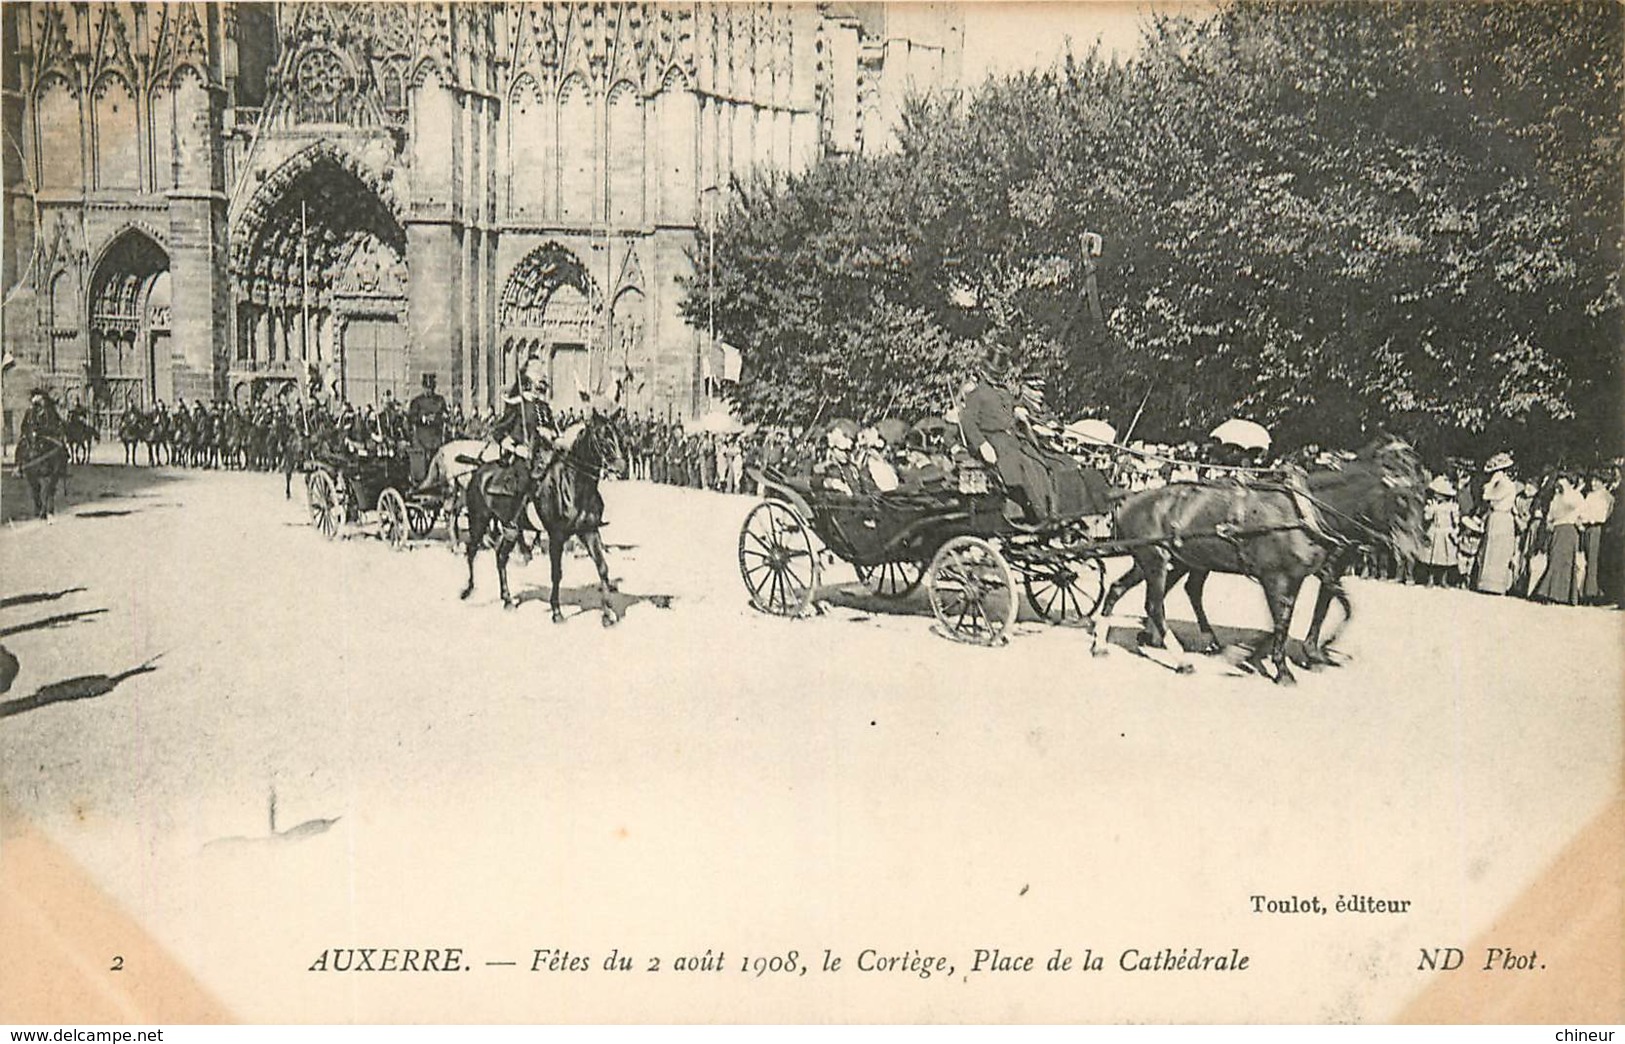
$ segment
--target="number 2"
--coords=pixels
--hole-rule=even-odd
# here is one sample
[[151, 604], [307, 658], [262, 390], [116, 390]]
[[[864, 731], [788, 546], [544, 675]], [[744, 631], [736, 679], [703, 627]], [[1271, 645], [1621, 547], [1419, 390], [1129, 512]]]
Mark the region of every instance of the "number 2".
[[113, 959], [113, 963], [110, 970], [115, 972], [122, 971], [124, 967], [124, 958], [119, 955], [115, 955]]

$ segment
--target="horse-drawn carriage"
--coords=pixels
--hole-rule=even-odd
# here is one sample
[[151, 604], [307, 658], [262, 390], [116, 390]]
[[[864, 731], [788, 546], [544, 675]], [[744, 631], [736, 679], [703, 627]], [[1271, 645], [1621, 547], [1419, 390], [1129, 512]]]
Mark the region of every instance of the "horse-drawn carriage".
[[[994, 477], [977, 488], [962, 481], [957, 489], [851, 495], [769, 471], [758, 476], [767, 496], [744, 520], [738, 544], [741, 575], [755, 607], [775, 615], [800, 616], [811, 610], [828, 554], [846, 560], [872, 592], [882, 597], [903, 598], [924, 581], [941, 632], [961, 642], [1002, 644], [1019, 611], [1018, 583], [1038, 615], [1053, 623], [1095, 622], [1094, 648], [1103, 652], [1104, 630], [1095, 614], [1108, 618], [1123, 593], [1142, 581], [1148, 588], [1143, 647], [1160, 648], [1169, 635], [1162, 605], [1167, 588], [1184, 578], [1205, 649], [1218, 647], [1202, 604], [1202, 586], [1211, 571], [1246, 575], [1261, 582], [1271, 614], [1273, 632], [1250, 649], [1248, 661], [1260, 667], [1267, 650], [1279, 683], [1293, 680], [1285, 662], [1287, 634], [1299, 589], [1310, 575], [1321, 582], [1303, 651], [1310, 665], [1327, 662], [1321, 628], [1332, 600], [1351, 611], [1339, 580], [1358, 549], [1381, 544], [1410, 555], [1420, 542], [1422, 470], [1410, 446], [1385, 436], [1338, 468], [1285, 478], [1256, 474], [1231, 481], [1177, 483], [1128, 495], [1107, 519], [1087, 516], [1051, 518], [1036, 526], [1017, 525], [1006, 519], [1006, 496]], [[1104, 592], [1103, 558], [1133, 556], [1130, 570]], [[1167, 664], [1188, 671], [1182, 659]]]
[[1035, 526], [1017, 525], [1006, 517], [1006, 494], [979, 469], [961, 470], [958, 485], [855, 495], [769, 470], [755, 475], [768, 495], [745, 519], [739, 538], [739, 567], [754, 606], [773, 615], [798, 616], [808, 613], [822, 578], [824, 560], [831, 555], [848, 562], [871, 593], [890, 600], [908, 597], [923, 581], [942, 633], [956, 640], [978, 644], [1001, 643], [1017, 617], [1023, 592], [1037, 614], [1054, 624], [1078, 624], [1090, 616], [1104, 591], [1104, 571], [1100, 559], [1123, 550], [1096, 538], [1103, 520], [1090, 514], [1056, 518]]
[[[454, 509], [451, 497], [415, 491], [411, 478], [410, 458], [404, 453], [385, 450], [374, 452], [335, 450], [317, 453], [309, 460], [306, 483], [311, 524], [326, 538], [335, 539], [345, 525], [363, 525], [369, 512], [375, 512], [379, 535], [394, 548], [403, 548], [409, 540], [428, 537], [443, 514], [450, 515]], [[454, 526], [448, 517], [447, 528], [455, 544]]]

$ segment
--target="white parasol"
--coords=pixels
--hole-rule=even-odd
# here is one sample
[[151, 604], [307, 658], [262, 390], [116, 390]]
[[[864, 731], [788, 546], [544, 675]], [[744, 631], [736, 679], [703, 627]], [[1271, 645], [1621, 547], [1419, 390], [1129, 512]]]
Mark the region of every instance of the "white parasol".
[[1236, 418], [1232, 418], [1217, 427], [1210, 433], [1210, 437], [1224, 443], [1245, 449], [1264, 451], [1268, 450], [1272, 441], [1269, 432], [1262, 426], [1253, 421]]
[[1117, 431], [1111, 424], [1103, 420], [1086, 418], [1073, 421], [1065, 426], [1064, 433], [1068, 438], [1080, 441], [1107, 444], [1114, 443], [1117, 437]]

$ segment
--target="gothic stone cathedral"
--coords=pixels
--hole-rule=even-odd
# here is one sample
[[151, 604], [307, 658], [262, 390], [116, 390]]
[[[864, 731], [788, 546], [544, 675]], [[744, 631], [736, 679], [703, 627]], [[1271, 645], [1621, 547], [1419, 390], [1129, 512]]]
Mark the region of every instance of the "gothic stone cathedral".
[[452, 400], [477, 411], [495, 402], [530, 353], [547, 360], [559, 402], [629, 371], [625, 404], [635, 411], [682, 417], [701, 412], [725, 364], [721, 350], [677, 314], [682, 280], [703, 262], [706, 227], [733, 181], [761, 168], [795, 172], [826, 155], [885, 148], [905, 96], [958, 82], [962, 23], [953, 4], [729, 3], [48, 3], [4, 5], [4, 345], [18, 363], [5, 380], [8, 429], [35, 382], [113, 414], [130, 401], [233, 399], [333, 387], [358, 404], [411, 395], [429, 371]]

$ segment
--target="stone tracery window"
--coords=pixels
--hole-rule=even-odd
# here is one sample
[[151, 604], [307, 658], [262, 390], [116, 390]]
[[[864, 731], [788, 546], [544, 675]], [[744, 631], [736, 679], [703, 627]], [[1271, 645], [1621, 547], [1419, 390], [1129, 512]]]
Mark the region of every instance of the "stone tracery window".
[[328, 123], [343, 122], [349, 115], [348, 97], [353, 87], [352, 79], [343, 61], [331, 51], [314, 47], [299, 59], [295, 72], [295, 84], [298, 101], [298, 117], [301, 122]]

